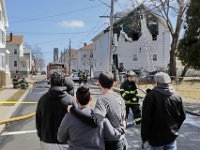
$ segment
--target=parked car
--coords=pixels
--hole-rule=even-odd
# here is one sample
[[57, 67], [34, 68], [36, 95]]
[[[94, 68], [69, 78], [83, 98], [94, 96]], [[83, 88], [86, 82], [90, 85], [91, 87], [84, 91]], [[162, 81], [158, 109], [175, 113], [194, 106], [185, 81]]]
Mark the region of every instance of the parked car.
[[46, 73], [47, 72], [43, 71], [42, 70], [41, 75], [46, 75]]
[[71, 76], [70, 76], [73, 81], [79, 81], [79, 79], [78, 72], [73, 72]]

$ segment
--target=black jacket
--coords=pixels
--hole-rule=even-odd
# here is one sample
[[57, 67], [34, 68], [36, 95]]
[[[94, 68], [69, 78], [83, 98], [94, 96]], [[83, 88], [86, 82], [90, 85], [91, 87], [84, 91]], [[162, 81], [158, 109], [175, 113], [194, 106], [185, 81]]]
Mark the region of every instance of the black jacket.
[[174, 141], [178, 135], [178, 131], [186, 117], [185, 118], [185, 114], [183, 106], [181, 97], [167, 86], [157, 86], [151, 91], [147, 94], [143, 102], [142, 117], [141, 134], [143, 142], [147, 141], [153, 146], [160, 146], [168, 144]]
[[138, 101], [138, 97], [136, 96], [137, 94], [137, 89], [136, 85], [134, 81], [131, 82], [127, 80], [123, 82], [120, 87], [120, 93], [122, 97], [125, 101]]
[[70, 104], [77, 106], [75, 101], [73, 97], [70, 95], [66, 93], [66, 87], [55, 87], [57, 86], [50, 88], [48, 92], [41, 97], [38, 103], [37, 109], [36, 112], [36, 125], [37, 133], [41, 141], [48, 143], [59, 143], [57, 139], [57, 132], [61, 122], [63, 118], [67, 112], [67, 110], [66, 106]]

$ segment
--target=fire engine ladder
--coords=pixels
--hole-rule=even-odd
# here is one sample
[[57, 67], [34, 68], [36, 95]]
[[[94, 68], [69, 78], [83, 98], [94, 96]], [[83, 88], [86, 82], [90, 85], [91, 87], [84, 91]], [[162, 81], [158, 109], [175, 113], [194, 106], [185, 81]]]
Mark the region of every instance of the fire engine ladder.
[[145, 16], [143, 13], [141, 20], [141, 28], [142, 34], [144, 41], [143, 40], [144, 47], [146, 54], [147, 62], [147, 66], [149, 71], [153, 71], [154, 70], [153, 57], [152, 51], [151, 48], [151, 42], [152, 38], [151, 34], [148, 29], [147, 24], [145, 17]]

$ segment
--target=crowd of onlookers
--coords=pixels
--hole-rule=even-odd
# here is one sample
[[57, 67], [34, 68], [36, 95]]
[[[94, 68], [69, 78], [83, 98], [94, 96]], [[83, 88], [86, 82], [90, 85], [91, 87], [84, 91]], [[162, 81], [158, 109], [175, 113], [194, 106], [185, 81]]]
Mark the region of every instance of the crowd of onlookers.
[[141, 125], [141, 131], [142, 149], [150, 148], [152, 150], [177, 150], [176, 137], [178, 136], [178, 132], [185, 118], [185, 114], [181, 98], [170, 86], [171, 80], [168, 74], [161, 72], [157, 73], [154, 78], [157, 85], [152, 89], [147, 89], [147, 94], [143, 102], [142, 112], [138, 104], [139, 99], [137, 95], [137, 87], [135, 83], [135, 78], [136, 74], [132, 71], [127, 71], [125, 80], [120, 87], [120, 94], [114, 92], [112, 88], [114, 83], [113, 74], [109, 72], [99, 74], [98, 85], [102, 95], [98, 98], [94, 109], [90, 109], [90, 103], [92, 100], [90, 89], [82, 84], [74, 94], [74, 89], [73, 82], [70, 78], [66, 78], [61, 74], [54, 72], [51, 76], [49, 91], [42, 96], [39, 101], [36, 112], [36, 123], [37, 133], [41, 143], [41, 149], [48, 150], [118, 150], [128, 150], [128, 144], [126, 138], [126, 130], [127, 120], [129, 116], [129, 109], [132, 109], [135, 125]]

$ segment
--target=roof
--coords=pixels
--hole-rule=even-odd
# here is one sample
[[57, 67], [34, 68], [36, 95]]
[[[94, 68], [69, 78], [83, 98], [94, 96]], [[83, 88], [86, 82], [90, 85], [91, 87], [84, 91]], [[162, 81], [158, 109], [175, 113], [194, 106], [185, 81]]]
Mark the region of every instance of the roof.
[[17, 35], [19, 36], [13, 35], [12, 38], [12, 42], [9, 34], [8, 36], [7, 34], [6, 38], [6, 42], [11, 42], [19, 44], [22, 44], [23, 42], [23, 36]]
[[82, 50], [93, 50], [93, 44], [91, 44], [93, 43], [89, 44], [79, 49]]

